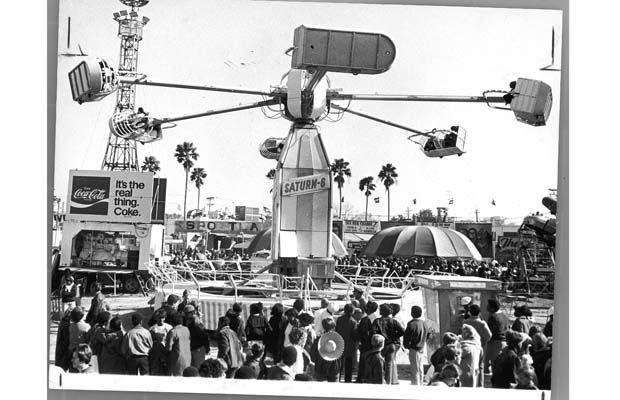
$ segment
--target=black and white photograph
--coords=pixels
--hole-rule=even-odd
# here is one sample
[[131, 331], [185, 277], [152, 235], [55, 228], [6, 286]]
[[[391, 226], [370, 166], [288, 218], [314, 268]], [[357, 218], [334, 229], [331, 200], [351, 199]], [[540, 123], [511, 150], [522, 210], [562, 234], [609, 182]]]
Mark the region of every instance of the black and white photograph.
[[554, 9], [473, 7], [343, 2], [220, 0], [59, 0], [53, 168], [51, 246], [49, 253], [48, 389], [71, 390], [331, 397], [408, 398], [443, 396], [544, 399], [551, 395], [557, 276], [563, 258], [555, 250], [563, 197], [558, 195], [561, 130], [563, 11]]

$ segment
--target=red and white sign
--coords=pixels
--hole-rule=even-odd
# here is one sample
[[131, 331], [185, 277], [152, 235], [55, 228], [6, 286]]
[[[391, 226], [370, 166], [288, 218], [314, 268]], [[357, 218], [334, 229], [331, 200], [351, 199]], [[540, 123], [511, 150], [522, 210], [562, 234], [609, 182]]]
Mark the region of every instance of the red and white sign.
[[134, 223], [150, 223], [151, 215], [153, 188], [153, 174], [147, 172], [123, 171], [93, 171], [71, 170], [69, 178], [69, 188], [66, 220], [117, 222]]

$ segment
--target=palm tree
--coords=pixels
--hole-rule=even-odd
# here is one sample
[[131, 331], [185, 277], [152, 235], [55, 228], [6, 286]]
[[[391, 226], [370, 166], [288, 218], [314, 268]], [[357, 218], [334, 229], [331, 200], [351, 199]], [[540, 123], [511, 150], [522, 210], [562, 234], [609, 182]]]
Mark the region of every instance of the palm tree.
[[270, 193], [274, 192], [273, 191], [273, 182], [275, 178], [276, 170], [277, 169], [273, 168], [269, 170], [265, 177], [270, 181], [272, 182], [272, 188], [270, 188]]
[[389, 163], [381, 167], [381, 170], [378, 175], [379, 179], [382, 181], [387, 191], [388, 197], [388, 222], [390, 219], [390, 186], [396, 183], [396, 178], [399, 176], [396, 172], [396, 167]]
[[192, 142], [183, 142], [182, 144], [178, 144], [174, 155], [179, 163], [182, 164], [186, 174], [185, 185], [184, 204], [183, 213], [184, 221], [186, 218], [186, 202], [189, 173], [194, 164], [192, 160], [197, 160], [199, 156], [197, 150], [194, 146]]
[[152, 172], [156, 174], [160, 169], [160, 165], [159, 167], [160, 162], [153, 156], [148, 156], [147, 158], [146, 156], [141, 167], [141, 171], [144, 172]]
[[333, 163], [331, 164], [330, 169], [334, 176], [334, 181], [337, 183], [339, 191], [339, 201], [340, 205], [339, 210], [339, 218], [341, 218], [342, 204], [342, 198], [341, 191], [345, 181], [345, 177], [351, 177], [351, 172], [348, 166], [349, 162], [344, 161], [344, 159], [335, 159]]
[[368, 201], [369, 197], [376, 188], [376, 186], [373, 182], [374, 178], [371, 176], [367, 176], [369, 177], [362, 178], [359, 182], [359, 190], [364, 192], [366, 199], [365, 217], [365, 221], [367, 221], [368, 214], [367, 209], [368, 211]]
[[199, 208], [200, 201], [200, 190], [204, 183], [203, 179], [207, 177], [207, 175], [205, 171], [204, 173], [204, 168], [194, 168], [192, 171], [190, 178], [192, 182], [194, 182], [198, 190], [198, 195], [197, 208], [199, 211], [200, 207]]

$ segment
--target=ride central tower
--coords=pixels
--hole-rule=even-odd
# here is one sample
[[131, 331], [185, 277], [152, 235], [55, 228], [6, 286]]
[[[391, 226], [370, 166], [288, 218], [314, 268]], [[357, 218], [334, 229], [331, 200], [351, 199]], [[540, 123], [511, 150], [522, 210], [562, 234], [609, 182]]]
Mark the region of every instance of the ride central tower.
[[[130, 11], [124, 10], [113, 13], [114, 20], [118, 22], [118, 35], [121, 40], [120, 48], [118, 74], [130, 78], [138, 78], [137, 69], [139, 43], [142, 39], [143, 28], [149, 20], [146, 16], [139, 19], [138, 9], [148, 4], [150, 0], [120, 0], [121, 3], [131, 8]], [[102, 166], [102, 170], [126, 170], [135, 171], [139, 170], [136, 141], [121, 138], [110, 132]], [[134, 113], [135, 103], [135, 85], [120, 85], [117, 94], [117, 100], [114, 114]]]

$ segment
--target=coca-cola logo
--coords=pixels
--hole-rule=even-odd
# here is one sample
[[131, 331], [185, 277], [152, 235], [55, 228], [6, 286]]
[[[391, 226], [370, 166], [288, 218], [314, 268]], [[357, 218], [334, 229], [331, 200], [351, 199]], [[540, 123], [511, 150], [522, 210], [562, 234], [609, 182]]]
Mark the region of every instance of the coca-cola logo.
[[95, 201], [102, 200], [106, 198], [106, 191], [101, 189], [79, 188], [75, 190], [73, 195], [75, 199], [79, 199]]

